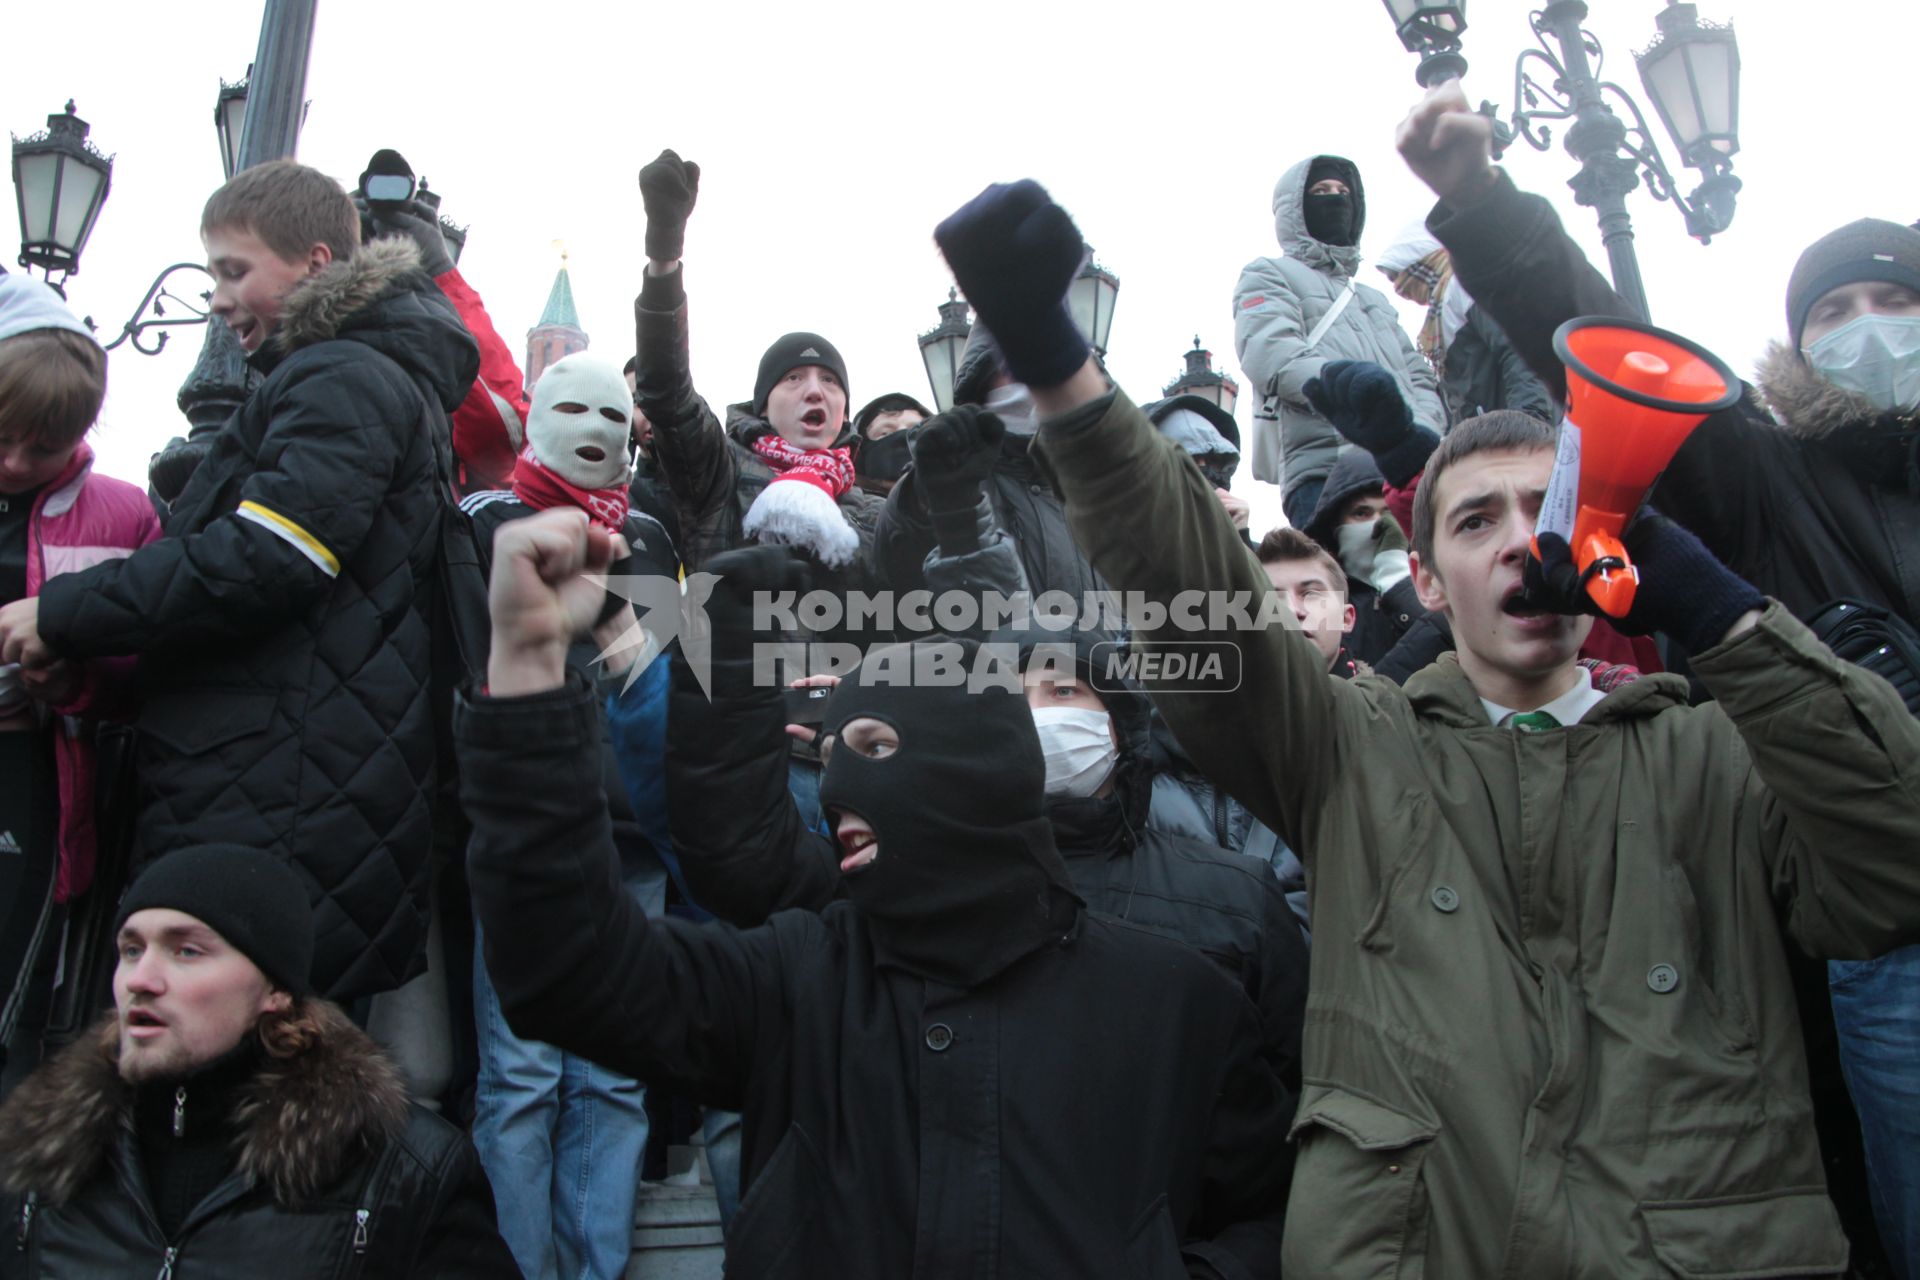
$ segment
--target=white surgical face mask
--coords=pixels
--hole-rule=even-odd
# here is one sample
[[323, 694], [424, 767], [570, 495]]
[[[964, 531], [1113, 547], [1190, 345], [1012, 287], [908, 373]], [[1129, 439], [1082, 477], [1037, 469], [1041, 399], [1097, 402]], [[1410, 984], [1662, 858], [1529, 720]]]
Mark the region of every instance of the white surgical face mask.
[[1072, 707], [1041, 707], [1033, 712], [1046, 767], [1045, 793], [1050, 796], [1087, 797], [1094, 795], [1110, 776], [1119, 757], [1107, 713]]
[[1867, 314], [1855, 318], [1806, 347], [1804, 354], [1812, 367], [1834, 384], [1861, 394], [1882, 411], [1901, 412], [1920, 405], [1920, 317]]
[[1375, 536], [1378, 519], [1367, 522], [1348, 522], [1337, 527], [1338, 554], [1342, 567], [1349, 577], [1368, 584], [1372, 584], [1376, 547]]
[[1010, 434], [1030, 436], [1037, 432], [1038, 421], [1037, 408], [1027, 387], [1023, 384], [1013, 383], [989, 391], [984, 401], [984, 408], [999, 417]]

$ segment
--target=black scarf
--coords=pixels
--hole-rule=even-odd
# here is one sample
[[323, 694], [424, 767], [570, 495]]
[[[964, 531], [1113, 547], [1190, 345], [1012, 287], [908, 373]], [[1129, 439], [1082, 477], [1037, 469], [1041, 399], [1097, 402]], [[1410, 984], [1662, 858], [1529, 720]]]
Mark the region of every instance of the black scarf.
[[1309, 235], [1325, 244], [1337, 246], [1349, 246], [1355, 243], [1355, 200], [1350, 194], [1308, 194], [1304, 202], [1304, 224]]
[[[871, 826], [879, 843], [876, 860], [846, 876], [846, 893], [868, 922], [878, 961], [950, 986], [971, 989], [1072, 929], [1080, 903], [1055, 845], [1044, 802], [1044, 762], [1025, 696], [1001, 686], [968, 691], [964, 674], [973, 670], [978, 647], [972, 643], [940, 639], [879, 649], [835, 690], [821, 733], [836, 738], [823, 776], [819, 799], [824, 811], [855, 813]], [[897, 752], [879, 759], [865, 757], [839, 738], [846, 723], [867, 716], [892, 725], [901, 740]], [[934, 685], [927, 678], [926, 661], [942, 649], [961, 675], [959, 684]]]

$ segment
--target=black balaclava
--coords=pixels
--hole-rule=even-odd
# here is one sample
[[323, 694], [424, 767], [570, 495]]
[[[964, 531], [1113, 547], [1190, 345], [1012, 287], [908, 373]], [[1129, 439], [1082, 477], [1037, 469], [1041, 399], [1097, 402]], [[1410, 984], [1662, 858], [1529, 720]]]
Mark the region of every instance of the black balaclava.
[[[1352, 246], [1357, 240], [1357, 201], [1351, 189], [1347, 195], [1305, 195], [1303, 201], [1304, 226], [1308, 234], [1325, 244], [1337, 246]], [[1308, 190], [1316, 183], [1329, 178], [1337, 179], [1352, 187], [1352, 181], [1344, 165], [1324, 158], [1310, 166], [1305, 185]]]
[[911, 459], [910, 446], [910, 428], [893, 432], [876, 440], [861, 438], [854, 458], [857, 477], [865, 480], [898, 482]]
[[[822, 811], [855, 813], [872, 827], [879, 845], [876, 859], [844, 877], [847, 894], [868, 923], [878, 962], [954, 987], [972, 988], [1072, 929], [1080, 903], [1053, 840], [1044, 805], [1044, 762], [1025, 697], [1002, 684], [969, 691], [966, 681], [979, 649], [971, 642], [939, 638], [878, 649], [835, 689], [821, 733], [836, 738], [819, 788]], [[897, 730], [899, 749], [883, 759], [864, 758], [837, 737], [846, 723], [864, 716], [881, 720]], [[929, 664], [943, 658], [960, 675], [958, 685], [929, 680]]]

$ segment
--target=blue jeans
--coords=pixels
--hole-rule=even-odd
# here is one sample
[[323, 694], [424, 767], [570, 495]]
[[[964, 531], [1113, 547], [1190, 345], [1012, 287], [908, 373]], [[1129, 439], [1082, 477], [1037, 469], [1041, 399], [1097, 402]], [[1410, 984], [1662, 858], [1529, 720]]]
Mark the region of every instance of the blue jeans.
[[1920, 1280], [1920, 945], [1910, 945], [1871, 961], [1830, 961], [1829, 978], [1843, 1073], [1861, 1122], [1873, 1211], [1884, 1246], [1900, 1280]]
[[709, 1169], [713, 1178], [717, 1205], [724, 1233], [729, 1229], [739, 1207], [741, 1192], [740, 1182], [742, 1118], [739, 1113], [706, 1108], [703, 1118], [703, 1132]]
[[[486, 970], [476, 925], [475, 1006], [480, 1058], [472, 1139], [495, 1193], [499, 1230], [527, 1280], [620, 1280], [631, 1254], [635, 1204], [648, 1134], [643, 1085], [552, 1046], [519, 1038], [508, 1028]], [[652, 916], [661, 914], [664, 903], [665, 876], [627, 886]]]

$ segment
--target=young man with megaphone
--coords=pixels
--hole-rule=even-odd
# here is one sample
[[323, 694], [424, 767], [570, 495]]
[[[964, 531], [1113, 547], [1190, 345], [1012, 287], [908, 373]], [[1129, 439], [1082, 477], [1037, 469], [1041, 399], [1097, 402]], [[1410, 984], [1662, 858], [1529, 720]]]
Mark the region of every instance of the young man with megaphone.
[[[1916, 714], [1920, 709], [1920, 430], [1920, 231], [1892, 221], [1862, 218], [1819, 239], [1799, 256], [1785, 298], [1789, 341], [1772, 343], [1758, 366], [1757, 390], [1711, 412], [1676, 451], [1651, 496], [1661, 510], [1698, 536], [1716, 556], [1782, 603], [1841, 654], [1888, 678]], [[1901, 1280], [1920, 1278], [1920, 948], [1909, 947], [1872, 962], [1833, 961], [1830, 1012], [1827, 965], [1795, 963], [1829, 1179], [1863, 1274], [1875, 1274], [1882, 1239]], [[1569, 238], [1547, 201], [1519, 190], [1490, 159], [1488, 120], [1470, 110], [1457, 81], [1431, 91], [1400, 129], [1399, 150], [1440, 199], [1427, 224], [1450, 250], [1457, 275], [1554, 394], [1577, 409], [1579, 386], [1570, 387], [1554, 334], [1574, 316], [1633, 314]]]
[[1678, 677], [1652, 675], [1600, 696], [1575, 661], [1590, 600], [1579, 579], [1529, 555], [1555, 458], [1553, 429], [1523, 415], [1491, 414], [1458, 427], [1431, 457], [1416, 517], [1416, 570], [1424, 603], [1450, 616], [1459, 650], [1398, 687], [1378, 677], [1330, 680], [1319, 652], [1291, 628], [1183, 631], [1170, 602], [1182, 592], [1260, 593], [1265, 581], [1199, 474], [1103, 376], [1060, 303], [1085, 251], [1078, 229], [1034, 182], [989, 188], [935, 231], [958, 282], [1041, 407], [1040, 443], [1065, 495], [1075, 536], [1114, 586], [1168, 608], [1166, 625], [1137, 632], [1140, 643], [1233, 645], [1242, 669], [1232, 692], [1149, 690], [1193, 760], [1304, 856], [1315, 929], [1296, 1165], [1282, 1264], [1287, 1274], [1342, 1278], [1416, 1269], [1427, 1276], [1835, 1275], [1847, 1266], [1847, 1244], [1823, 1185], [1781, 929], [1815, 954], [1867, 957], [1912, 940], [1920, 927], [1920, 728], [1885, 683], [1844, 662], [1672, 522], [1644, 514], [1620, 538], [1641, 577], [1623, 625], [1680, 634], [1718, 704], [1693, 708]]

